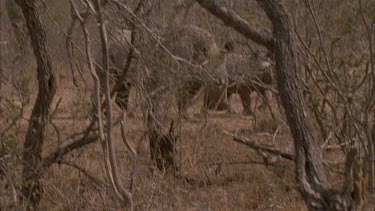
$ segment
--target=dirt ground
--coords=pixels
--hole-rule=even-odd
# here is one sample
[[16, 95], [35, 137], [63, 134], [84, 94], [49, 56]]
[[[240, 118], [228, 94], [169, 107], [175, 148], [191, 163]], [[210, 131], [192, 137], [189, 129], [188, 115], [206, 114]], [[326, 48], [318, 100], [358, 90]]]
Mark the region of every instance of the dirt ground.
[[[201, 115], [202, 99], [198, 99], [188, 111], [194, 117], [189, 120], [183, 120], [178, 130], [180, 138], [177, 143], [177, 159], [179, 170], [175, 176], [171, 173], [163, 174], [153, 170], [149, 154], [148, 142], [144, 127], [141, 109], [135, 105], [135, 94], [132, 92], [131, 103], [135, 111], [134, 117], [128, 119], [126, 126], [126, 132], [129, 139], [138, 152], [138, 160], [135, 178], [134, 200], [136, 210], [291, 210], [307, 210], [306, 206], [299, 193], [295, 184], [295, 172], [293, 162], [280, 158], [270, 156], [271, 163], [267, 166], [259, 153], [244, 145], [234, 142], [231, 136], [227, 135], [224, 131], [246, 137], [258, 143], [267, 145], [289, 153], [293, 153], [293, 144], [289, 130], [280, 112], [275, 97], [272, 102], [272, 109], [275, 115], [274, 120], [268, 110], [257, 110], [255, 117], [249, 117], [241, 114], [242, 105], [238, 96], [234, 96], [233, 101], [238, 114], [228, 114], [224, 112], [211, 112], [207, 115]], [[119, 206], [107, 185], [96, 181], [70, 165], [77, 165], [84, 169], [91, 176], [106, 182], [103, 172], [103, 160], [101, 147], [99, 141], [83, 148], [71, 153], [63, 160], [67, 162], [53, 165], [43, 177], [44, 193], [40, 206], [40, 210], [118, 210]], [[77, 91], [68, 75], [60, 75], [60, 81], [58, 91], [55, 100], [55, 104], [61, 99], [54, 121], [59, 130], [59, 135], [49, 125], [45, 147], [45, 155], [54, 150], [60, 145], [66, 145], [72, 141], [66, 137], [83, 130], [89, 121], [80, 117], [89, 112], [86, 107], [89, 102], [89, 92]], [[119, 126], [115, 126], [114, 138], [120, 174], [125, 186], [129, 187], [131, 156], [122, 142]], [[327, 168], [328, 177], [340, 188], [342, 182], [340, 174], [344, 161], [342, 153], [338, 151], [330, 151], [325, 153], [325, 158], [341, 168], [338, 173]], [[374, 198], [368, 198], [367, 210], [375, 210]], [[0, 205], [10, 204], [11, 196], [7, 197], [3, 195]], [[31, 106], [26, 108], [25, 116], [28, 117], [31, 111]], [[23, 143], [23, 135], [20, 133], [19, 144]], [[114, 117], [120, 113], [115, 106]], [[64, 138], [58, 144], [58, 135]], [[5, 205], [1, 210], [8, 210]]]

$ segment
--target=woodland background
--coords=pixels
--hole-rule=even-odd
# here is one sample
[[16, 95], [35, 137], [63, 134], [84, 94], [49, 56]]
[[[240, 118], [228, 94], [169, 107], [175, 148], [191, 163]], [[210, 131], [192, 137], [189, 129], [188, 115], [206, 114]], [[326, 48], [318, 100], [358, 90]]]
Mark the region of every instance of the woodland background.
[[[143, 0], [110, 0], [100, 2], [96, 0], [1, 0], [0, 11], [0, 210], [118, 210], [122, 208], [140, 210], [325, 210], [373, 210], [375, 206], [374, 158], [375, 138], [375, 2], [371, 0], [331, 0], [237, 1]], [[255, 116], [243, 116], [239, 95], [232, 98], [236, 113], [230, 114], [224, 111], [210, 111], [206, 114], [200, 113], [203, 104], [202, 93], [195, 97], [188, 111], [192, 118], [186, 119], [179, 117], [174, 96], [167, 93], [158, 95], [163, 105], [160, 110], [165, 117], [160, 134], [167, 133], [170, 121], [174, 120], [174, 157], [178, 171], [164, 172], [156, 170], [150, 155], [150, 129], [147, 123], [148, 95], [140, 85], [130, 90], [128, 118], [121, 124], [123, 112], [112, 102], [110, 118], [102, 114], [104, 124], [99, 126], [91, 96], [96, 93], [88, 62], [87, 47], [81, 27], [85, 26], [90, 37], [91, 54], [103, 53], [99, 21], [109, 31], [126, 29], [135, 32], [134, 40], [123, 48], [139, 60], [158, 59], [149, 56], [155, 45], [150, 43], [161, 42], [166, 31], [173, 31], [184, 25], [194, 25], [205, 29], [214, 36], [217, 44], [221, 46], [228, 40], [236, 44], [235, 53], [250, 54], [257, 50], [272, 52], [271, 61], [277, 81], [274, 85], [275, 92], [269, 109], [255, 109]], [[252, 95], [254, 108], [263, 102], [255, 91]], [[172, 74], [166, 67], [161, 70], [162, 81]], [[139, 68], [136, 77], [145, 77], [148, 68]], [[76, 19], [74, 31], [69, 31], [73, 19]], [[77, 13], [86, 21], [81, 25]], [[107, 106], [103, 96], [102, 107]], [[166, 59], [165, 66], [171, 65]]]

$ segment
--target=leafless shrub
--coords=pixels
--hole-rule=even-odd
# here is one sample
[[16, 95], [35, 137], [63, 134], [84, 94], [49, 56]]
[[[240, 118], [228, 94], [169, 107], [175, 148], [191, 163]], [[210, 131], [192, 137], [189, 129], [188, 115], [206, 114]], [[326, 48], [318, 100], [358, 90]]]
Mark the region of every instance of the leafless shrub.
[[[373, 75], [373, 38], [374, 18], [370, 11], [372, 1], [283, 1], [281, 8], [278, 1], [221, 1], [213, 5], [211, 1], [175, 0], [118, 0], [44, 1], [34, 4], [46, 33], [46, 46], [51, 49], [51, 64], [60, 79], [54, 100], [35, 105], [48, 107], [44, 126], [38, 143], [42, 143], [34, 163], [22, 158], [22, 145], [28, 127], [32, 128], [31, 107], [36, 101], [37, 79], [23, 73], [29, 72], [35, 76], [33, 59], [26, 58], [24, 63], [16, 59], [18, 46], [25, 38], [13, 36], [12, 23], [7, 19], [0, 20], [4, 25], [0, 29], [1, 56], [0, 119], [0, 209], [33, 208], [44, 209], [97, 209], [101, 210], [134, 209], [182, 210], [187, 209], [243, 210], [266, 209], [307, 209], [296, 188], [307, 201], [308, 208], [314, 209], [319, 205], [328, 207], [352, 205], [360, 210], [365, 202], [371, 207], [373, 195], [366, 193], [364, 178], [368, 178], [372, 188], [374, 124]], [[247, 101], [232, 95], [232, 105], [238, 110], [241, 106], [254, 113], [259, 101], [253, 101], [254, 92], [267, 100], [265, 92], [271, 90], [284, 98], [277, 98], [285, 107], [277, 111], [276, 100], [266, 101], [269, 109], [258, 112], [253, 116], [230, 114], [217, 110], [228, 109], [228, 96], [240, 92], [240, 86], [245, 92]], [[279, 33], [281, 24], [275, 24], [276, 17], [264, 12], [271, 4], [286, 11], [279, 18], [292, 21], [286, 31]], [[30, 207], [17, 197], [28, 189], [37, 194], [31, 196], [33, 203]], [[262, 50], [263, 46], [272, 54], [270, 59], [257, 59], [253, 54]], [[21, 174], [26, 169], [36, 185], [30, 188]], [[292, 175], [293, 166], [283, 158], [294, 161], [297, 172], [297, 182]], [[264, 60], [273, 67], [271, 71], [260, 70]], [[282, 49], [294, 50], [297, 59], [284, 59], [291, 55]], [[276, 80], [281, 87], [294, 88], [287, 92], [282, 88], [275, 91], [274, 84]], [[285, 36], [293, 40], [293, 46], [279, 47], [287, 42]], [[300, 128], [306, 127], [297, 140], [292, 138]], [[197, 114], [208, 109], [216, 110], [203, 115]], [[21, 2], [35, 3], [31, 0], [17, 0]], [[288, 99], [297, 92], [297, 98]], [[227, 142], [231, 137], [236, 142]], [[365, 194], [369, 201], [363, 201]]]

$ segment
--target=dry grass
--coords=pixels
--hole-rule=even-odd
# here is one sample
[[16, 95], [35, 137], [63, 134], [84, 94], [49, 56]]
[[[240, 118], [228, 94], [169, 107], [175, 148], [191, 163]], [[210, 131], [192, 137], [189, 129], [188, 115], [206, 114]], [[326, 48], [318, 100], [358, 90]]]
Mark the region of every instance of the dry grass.
[[[207, 117], [199, 114], [202, 103], [200, 99], [189, 111], [194, 114], [194, 119], [183, 121], [180, 128], [180, 139], [177, 145], [177, 158], [180, 170], [176, 178], [171, 173], [163, 174], [151, 170], [152, 165], [150, 161], [148, 144], [143, 125], [142, 113], [139, 107], [135, 113], [135, 117], [128, 120], [126, 131], [129, 138], [139, 153], [138, 168], [135, 181], [135, 193], [134, 197], [136, 210], [303, 210], [307, 209], [296, 188], [294, 176], [295, 170], [292, 162], [285, 160], [279, 159], [270, 166], [265, 166], [262, 158], [251, 149], [232, 141], [231, 137], [224, 135], [223, 130], [245, 136], [260, 143], [270, 145], [287, 152], [292, 153], [293, 144], [288, 127], [280, 120], [281, 116], [278, 112], [274, 121], [269, 112], [257, 110], [256, 119], [238, 114], [232, 115], [220, 112], [211, 112]], [[40, 210], [118, 210], [118, 205], [115, 198], [105, 185], [101, 187], [76, 169], [64, 164], [55, 164], [45, 175], [43, 179], [45, 193], [40, 205]], [[77, 90], [71, 83], [68, 76], [62, 76], [56, 99], [63, 98], [54, 124], [58, 125], [61, 136], [64, 137], [84, 129], [88, 120], [79, 120], [78, 115], [82, 115], [89, 98], [89, 93], [77, 95]], [[98, 142], [68, 155], [65, 160], [84, 168], [91, 175], [98, 179], [105, 181], [103, 174], [103, 161], [101, 149]], [[122, 142], [119, 128], [115, 127], [115, 136], [116, 150], [121, 176], [127, 187], [129, 183], [130, 156]], [[58, 147], [56, 132], [49, 126], [45, 148], [45, 155]], [[0, 210], [6, 210], [12, 202], [8, 190], [2, 190], [0, 198]], [[234, 102], [238, 111], [242, 110], [239, 97], [234, 97]], [[335, 173], [330, 172], [328, 176], [340, 184], [339, 176]], [[337, 160], [337, 152], [330, 152], [326, 157]], [[23, 139], [21, 134], [18, 141], [20, 147]], [[273, 110], [278, 111], [276, 103], [273, 102]], [[273, 133], [278, 130], [277, 136], [273, 139]], [[369, 205], [369, 210], [374, 208], [373, 203]], [[14, 182], [18, 181], [20, 177], [15, 177]], [[2, 181], [1, 188], [7, 185]], [[19, 172], [19, 166], [13, 172]], [[29, 107], [26, 116], [31, 112]], [[68, 141], [60, 144], [65, 145]]]

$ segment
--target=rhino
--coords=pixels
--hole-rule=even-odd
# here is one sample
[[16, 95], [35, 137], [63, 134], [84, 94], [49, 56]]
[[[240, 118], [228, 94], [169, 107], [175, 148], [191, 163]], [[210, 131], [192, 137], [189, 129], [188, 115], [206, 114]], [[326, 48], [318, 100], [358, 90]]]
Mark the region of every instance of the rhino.
[[[163, 40], [159, 42], [151, 41], [143, 41], [138, 50], [143, 62], [139, 62], [137, 58], [133, 59], [130, 69], [120, 87], [116, 91], [115, 102], [121, 109], [128, 110], [128, 100], [131, 87], [136, 83], [141, 82], [136, 80], [136, 72], [147, 72], [144, 87], [149, 93], [157, 89], [162, 86], [171, 87], [174, 96], [177, 102], [177, 107], [181, 116], [187, 117], [187, 110], [192, 100], [202, 88], [206, 90], [214, 89], [222, 92], [227, 89], [228, 75], [225, 70], [226, 66], [225, 62], [227, 54], [232, 50], [227, 43], [222, 47], [217, 44], [213, 35], [201, 28], [193, 25], [174, 27], [173, 30], [165, 30], [166, 32], [162, 34]], [[109, 51], [109, 59], [110, 83], [112, 88], [115, 81], [119, 79], [125, 64], [128, 53], [131, 32], [127, 30], [119, 32], [112, 32], [108, 43]], [[101, 67], [102, 63], [102, 55], [100, 51], [96, 56], [97, 63], [96, 69], [102, 84], [104, 78], [104, 74]], [[229, 105], [226, 95], [221, 97], [226, 107]], [[204, 110], [210, 109], [210, 103], [204, 103]], [[208, 92], [205, 90], [205, 98], [209, 98]]]
[[[162, 33], [159, 40], [152, 39], [148, 35], [138, 41], [138, 49], [140, 56], [136, 58], [128, 73], [127, 80], [122, 82], [120, 89], [116, 89], [116, 97], [115, 102], [122, 110], [127, 110], [128, 106], [129, 90], [132, 86], [136, 85], [142, 88], [142, 95], [145, 99], [146, 122], [149, 136], [151, 159], [156, 162], [156, 167], [162, 171], [175, 167], [173, 158], [174, 150], [174, 145], [176, 138], [173, 132], [173, 124], [171, 124], [171, 129], [165, 135], [165, 127], [168, 116], [168, 107], [164, 104], [171, 99], [171, 94], [176, 98], [178, 110], [181, 116], [186, 117], [188, 106], [192, 99], [202, 87], [212, 86], [216, 86], [221, 83], [227, 77], [219, 70], [224, 66], [224, 62], [227, 49], [219, 47], [216, 43], [214, 37], [204, 29], [191, 25], [185, 26], [174, 26]], [[109, 42], [109, 70], [112, 77], [111, 83], [119, 79], [125, 63], [128, 53], [124, 47], [130, 48], [127, 42], [120, 42], [115, 39], [114, 42]], [[98, 59], [99, 63], [96, 68], [102, 84], [104, 78], [100, 67], [102, 55], [99, 54]], [[142, 77], [136, 77], [138, 73], [143, 74]]]
[[[177, 103], [177, 107], [180, 115], [184, 117], [188, 117], [187, 110], [192, 100], [197, 94], [202, 87], [216, 87], [224, 85], [227, 77], [225, 71], [221, 71], [225, 66], [224, 62], [226, 55], [230, 49], [226, 48], [224, 44], [223, 48], [217, 44], [213, 35], [206, 31], [206, 30], [193, 25], [179, 27], [178, 29], [171, 30], [163, 36], [165, 39], [163, 43], [164, 47], [169, 50], [173, 56], [175, 61], [171, 61], [171, 58], [159, 57], [158, 60], [162, 60], [163, 65], [159, 65], [158, 69], [165, 68], [165, 66], [170, 69], [168, 74], [173, 76], [167, 76], [173, 80], [171, 82], [174, 89], [174, 93]], [[166, 62], [170, 65], [165, 65]]]
[[[179, 115], [186, 118], [187, 117], [187, 108], [194, 97], [202, 87], [215, 86], [221, 83], [227, 77], [219, 70], [224, 66], [224, 62], [227, 50], [218, 46], [215, 41], [214, 37], [204, 29], [191, 25], [186, 26], [176, 26], [171, 30], [167, 30], [162, 36], [164, 40], [161, 40], [154, 45], [154, 49], [149, 49], [149, 59], [145, 61], [148, 71], [148, 77], [145, 77], [144, 87], [146, 91], [145, 95], [148, 103], [147, 110], [147, 127], [149, 131], [149, 136], [151, 159], [156, 162], [156, 166], [159, 170], [164, 171], [173, 167], [177, 170], [172, 159], [174, 151], [173, 151], [176, 138], [171, 131], [173, 131], [173, 125], [167, 135], [165, 132], [166, 121], [169, 121], [168, 106], [166, 106], [171, 99], [171, 94], [175, 96]], [[157, 90], [164, 90], [157, 94], [152, 94]]]
[[[243, 113], [246, 115], [253, 115], [254, 113], [251, 106], [251, 98], [250, 96], [252, 92], [256, 92], [262, 96], [266, 105], [269, 105], [273, 95], [269, 89], [274, 82], [271, 63], [259, 52], [255, 52], [249, 55], [233, 53], [226, 55], [225, 62], [225, 69], [227, 77], [227, 83], [224, 92], [222, 86], [207, 88], [205, 102], [207, 109], [218, 110], [228, 110], [228, 112], [233, 113], [234, 111], [232, 104], [230, 102], [231, 96], [234, 94], [239, 94], [243, 108]], [[227, 99], [219, 98], [226, 94]]]

